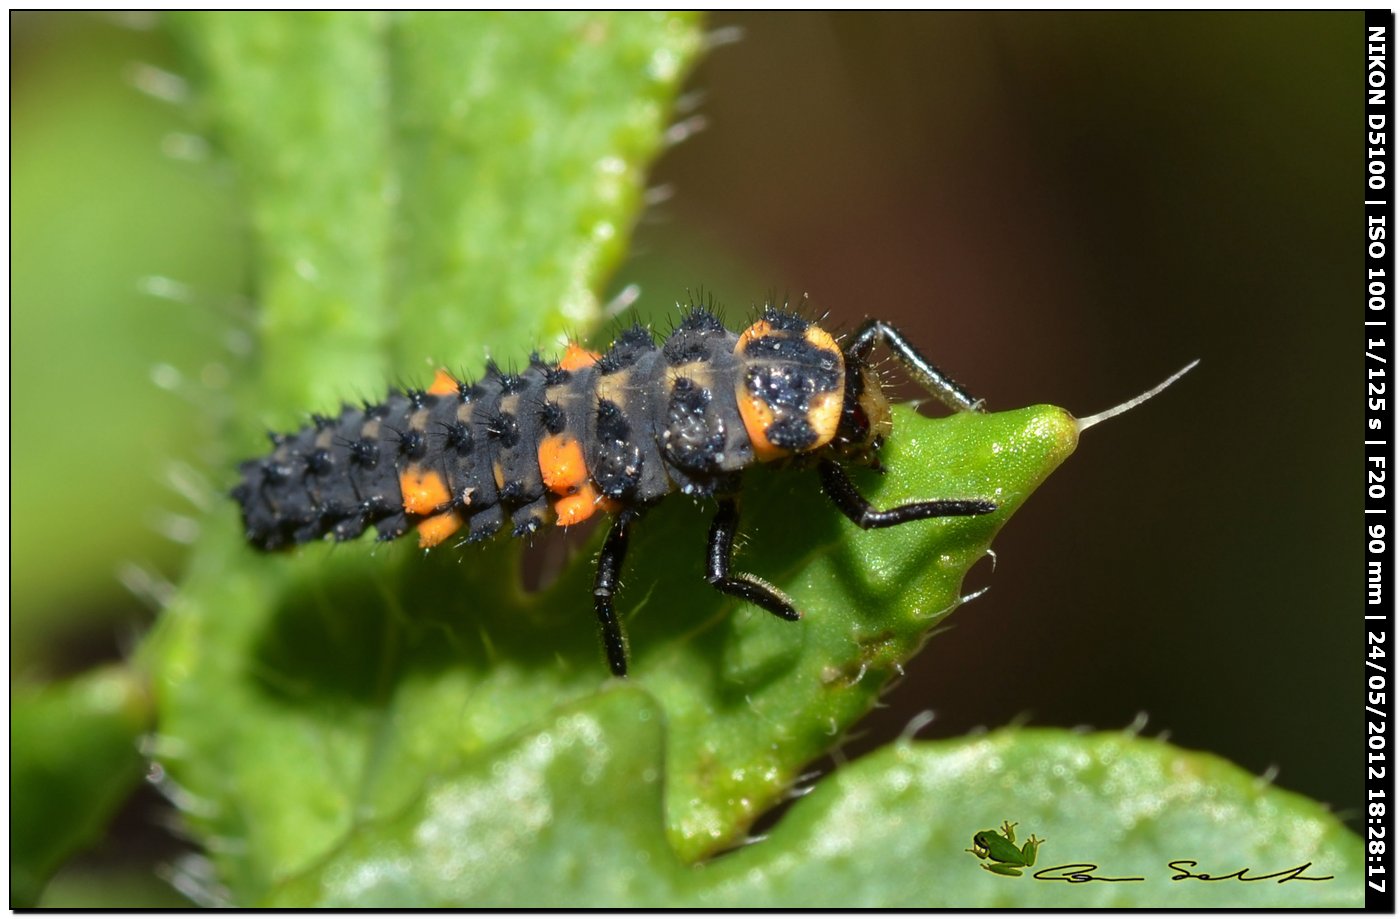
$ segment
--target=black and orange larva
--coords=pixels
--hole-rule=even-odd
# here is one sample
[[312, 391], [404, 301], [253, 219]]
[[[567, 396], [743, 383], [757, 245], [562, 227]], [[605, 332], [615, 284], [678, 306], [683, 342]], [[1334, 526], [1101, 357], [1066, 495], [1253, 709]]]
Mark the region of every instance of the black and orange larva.
[[674, 491], [719, 502], [708, 540], [706, 578], [716, 588], [791, 621], [801, 617], [788, 596], [756, 576], [730, 570], [739, 517], [737, 499], [742, 471], [760, 461], [817, 467], [826, 494], [847, 517], [866, 530], [929, 518], [987, 514], [997, 505], [980, 499], [930, 500], [876, 511], [843, 471], [846, 465], [873, 466], [891, 427], [889, 408], [869, 355], [883, 341], [917, 382], [955, 411], [977, 411], [980, 405], [885, 322], [868, 320], [842, 348], [821, 326], [771, 305], [742, 333], [733, 333], [710, 311], [692, 307], [659, 347], [648, 329], [634, 325], [600, 355], [572, 344], [556, 364], [532, 357], [528, 369], [516, 375], [491, 366], [479, 381], [464, 384], [441, 370], [428, 390], [392, 391], [383, 404], [344, 408], [338, 417], [313, 416], [312, 424], [290, 435], [272, 435], [273, 453], [241, 464], [242, 480], [231, 494], [241, 505], [247, 540], [258, 549], [272, 551], [326, 537], [349, 541], [373, 524], [382, 540], [396, 539], [416, 527], [422, 546], [435, 546], [465, 527], [467, 543], [491, 538], [510, 520], [513, 536], [531, 534], [551, 520], [566, 527], [602, 511], [615, 515], [597, 563], [593, 600], [610, 669], [619, 676], [627, 672], [626, 642], [612, 604], [632, 525], [647, 508]]

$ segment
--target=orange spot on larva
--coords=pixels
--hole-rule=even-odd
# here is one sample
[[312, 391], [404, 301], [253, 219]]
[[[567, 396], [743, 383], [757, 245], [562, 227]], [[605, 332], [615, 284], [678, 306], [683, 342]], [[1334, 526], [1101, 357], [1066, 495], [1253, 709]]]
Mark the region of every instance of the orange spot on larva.
[[463, 524], [463, 519], [457, 511], [450, 511], [427, 518], [418, 523], [419, 544], [420, 548], [431, 548], [441, 543], [454, 534]]
[[789, 452], [772, 444], [767, 435], [767, 431], [774, 421], [774, 413], [768, 404], [749, 392], [742, 378], [738, 383], [737, 401], [742, 421], [754, 450], [755, 456], [761, 463], [787, 456]]
[[437, 509], [450, 502], [450, 494], [447, 486], [441, 475], [435, 471], [425, 470], [415, 465], [408, 468], [400, 474], [400, 485], [404, 509], [407, 513], [423, 516], [433, 514]]
[[456, 393], [459, 387], [459, 382], [443, 369], [437, 369], [432, 384], [428, 387], [427, 393], [437, 395], [448, 395]]
[[557, 434], [542, 438], [537, 451], [537, 456], [542, 479], [546, 488], [558, 495], [569, 495], [578, 491], [589, 479], [581, 444], [574, 438], [565, 434]]
[[560, 368], [569, 371], [573, 371], [586, 368], [596, 363], [602, 357], [599, 353], [588, 350], [573, 342], [569, 342], [564, 355], [559, 364]]
[[611, 499], [601, 497], [592, 482], [584, 482], [575, 493], [562, 496], [554, 500], [553, 509], [556, 515], [556, 526], [566, 527], [583, 522], [598, 512], [615, 513], [621, 510], [621, 505]]
[[556, 499], [553, 504], [553, 509], [556, 515], [556, 526], [565, 527], [580, 523], [592, 516], [598, 509], [596, 495], [590, 483], [576, 493], [563, 496]]
[[[758, 460], [762, 462], [770, 461], [787, 455], [787, 451], [773, 445], [766, 434], [775, 419], [773, 409], [749, 390], [742, 373], [736, 383], [736, 398], [742, 421]], [[748, 342], [773, 334], [772, 326], [765, 320], [759, 320], [748, 327], [740, 336], [735, 346], [735, 354], [742, 357]]]

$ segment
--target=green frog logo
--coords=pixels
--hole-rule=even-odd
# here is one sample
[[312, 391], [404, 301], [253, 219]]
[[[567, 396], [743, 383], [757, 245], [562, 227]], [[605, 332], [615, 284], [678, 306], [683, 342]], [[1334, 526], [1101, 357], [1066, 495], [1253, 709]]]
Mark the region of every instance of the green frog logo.
[[1035, 864], [1039, 846], [1045, 842], [1032, 834], [1021, 848], [1016, 847], [1015, 823], [1004, 822], [1000, 831], [986, 830], [975, 833], [972, 839], [972, 848], [966, 850], [985, 862], [980, 866], [993, 873], [1005, 876], [1022, 876], [1022, 869]]

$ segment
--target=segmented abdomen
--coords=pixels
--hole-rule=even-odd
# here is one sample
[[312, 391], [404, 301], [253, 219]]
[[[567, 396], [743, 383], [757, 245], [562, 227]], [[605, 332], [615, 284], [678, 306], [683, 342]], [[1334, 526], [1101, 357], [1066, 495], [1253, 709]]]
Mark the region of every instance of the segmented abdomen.
[[599, 511], [649, 504], [677, 489], [696, 496], [735, 491], [739, 473], [750, 464], [817, 449], [832, 439], [841, 413], [845, 370], [840, 350], [827, 332], [790, 313], [770, 309], [741, 335], [728, 331], [716, 316], [702, 309], [689, 312], [660, 347], [642, 326], [625, 331], [602, 356], [572, 346], [557, 364], [533, 358], [524, 373], [510, 374], [493, 367], [475, 383], [458, 382], [441, 370], [430, 389], [391, 393], [383, 404], [344, 408], [336, 418], [315, 416], [311, 425], [289, 435], [276, 435], [272, 454], [240, 465], [242, 480], [232, 493], [241, 506], [248, 540], [259, 549], [273, 550], [325, 537], [351, 540], [373, 525], [382, 539], [395, 539], [416, 525], [422, 545], [433, 546], [465, 528], [468, 542], [491, 538], [509, 521], [514, 536], [533, 532], [553, 519], [559, 526], [581, 522]]

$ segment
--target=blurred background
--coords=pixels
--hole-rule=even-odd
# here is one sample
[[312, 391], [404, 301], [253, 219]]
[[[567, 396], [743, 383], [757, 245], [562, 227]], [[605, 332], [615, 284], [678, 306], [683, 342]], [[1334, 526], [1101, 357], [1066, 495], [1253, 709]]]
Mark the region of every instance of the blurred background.
[[[1362, 26], [1361, 13], [1096, 13], [718, 14], [711, 23], [722, 42], [694, 74], [676, 145], [658, 162], [653, 181], [672, 195], [647, 213], [614, 286], [641, 285], [640, 311], [658, 319], [700, 286], [737, 314], [771, 294], [805, 295], [838, 326], [872, 315], [891, 320], [994, 410], [1050, 401], [1088, 415], [1140, 393], [1196, 357], [1202, 366], [1157, 400], [1094, 430], [997, 540], [998, 566], [979, 565], [967, 585], [992, 589], [952, 617], [844, 756], [890, 742], [919, 711], [937, 714], [921, 737], [946, 737], [1011, 723], [1120, 729], [1145, 714], [1145, 732], [1217, 754], [1328, 804], [1360, 826], [1362, 636], [1360, 221]], [[209, 474], [218, 393], [252, 343], [229, 330], [228, 316], [248, 309], [244, 227], [233, 182], [186, 121], [175, 53], [153, 17], [12, 13], [12, 682], [49, 680], [128, 653], [178, 574], [199, 514], [169, 483]], [[60, 875], [45, 903], [179, 902], [150, 871], [180, 848], [162, 826], [160, 799], [144, 792], [123, 812], [109, 839]]]

